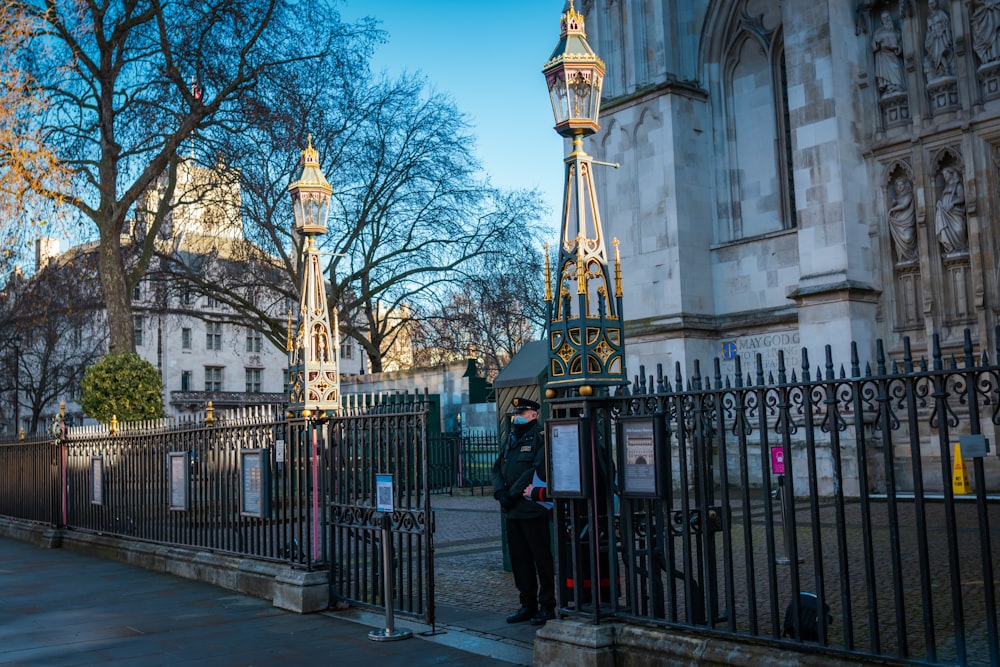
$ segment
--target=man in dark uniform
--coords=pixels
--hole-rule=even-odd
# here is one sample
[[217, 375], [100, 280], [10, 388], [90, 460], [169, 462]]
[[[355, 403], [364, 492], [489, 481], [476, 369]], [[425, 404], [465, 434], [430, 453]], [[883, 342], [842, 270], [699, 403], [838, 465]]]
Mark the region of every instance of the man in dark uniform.
[[529, 621], [533, 625], [544, 625], [546, 621], [555, 618], [555, 605], [554, 566], [551, 547], [550, 526], [550, 509], [525, 497], [525, 489], [529, 493], [545, 475], [544, 436], [542, 427], [538, 420], [539, 403], [525, 398], [513, 398], [511, 436], [493, 466], [493, 478], [494, 498], [499, 502], [505, 519], [507, 543], [516, 587], [519, 592], [521, 608], [506, 618], [508, 624]]

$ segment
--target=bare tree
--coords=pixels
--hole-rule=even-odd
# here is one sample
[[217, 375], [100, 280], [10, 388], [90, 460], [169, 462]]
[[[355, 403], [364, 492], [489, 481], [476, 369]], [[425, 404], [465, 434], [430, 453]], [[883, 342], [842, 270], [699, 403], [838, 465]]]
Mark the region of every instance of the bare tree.
[[[0, 393], [13, 395], [13, 389], [19, 389], [21, 415], [30, 419], [26, 432], [35, 433], [45, 426], [39, 422], [43, 413], [54, 408], [53, 402], [61, 396], [78, 395], [80, 380], [84, 370], [105, 352], [107, 340], [101, 314], [103, 310], [99, 284], [96, 278], [97, 248], [91, 245], [64, 255], [58, 261], [42, 268], [29, 279], [17, 281], [9, 286], [0, 305], [0, 336], [9, 341], [18, 338], [16, 354], [7, 353], [4, 357], [7, 369]], [[12, 404], [5, 409], [15, 411]]]
[[[3, 187], [4, 196], [33, 197], [66, 205], [97, 229], [102, 294], [109, 322], [111, 351], [134, 350], [129, 293], [147, 267], [159, 228], [177, 200], [178, 168], [184, 151], [192, 151], [208, 166], [213, 160], [193, 138], [240, 130], [253, 120], [259, 89], [267, 85], [294, 86], [297, 82], [284, 75], [293, 64], [337, 52], [366, 51], [373, 33], [368, 22], [356, 28], [342, 25], [337, 14], [326, 3], [283, 0], [179, 0], [167, 3], [150, 0], [103, 3], [92, 0], [57, 2], [10, 0], [3, 5], [7, 23], [24, 27], [15, 37], [0, 34], [0, 47], [11, 55], [11, 70], [21, 72], [42, 107], [27, 122], [39, 144], [13, 156], [2, 177], [28, 174], [19, 193]], [[121, 235], [137, 201], [158, 184], [163, 192], [134, 265], [125, 265], [121, 251]], [[50, 151], [70, 174], [65, 181], [46, 180], [40, 173], [39, 157], [46, 154], [35, 147]], [[337, 62], [346, 69], [357, 61], [346, 56]], [[351, 78], [333, 70], [326, 74], [334, 79]]]
[[516, 237], [509, 239], [506, 248], [496, 261], [478, 261], [468, 268], [476, 269], [466, 273], [462, 282], [446, 294], [443, 300], [421, 315], [413, 336], [417, 362], [422, 365], [432, 365], [456, 361], [472, 355], [480, 360], [484, 376], [491, 381], [525, 343], [540, 339], [545, 328], [543, 257], [537, 246], [537, 239], [545, 234], [546, 228], [523, 229]]
[[[331, 307], [336, 309], [342, 331], [364, 347], [374, 373], [382, 370], [387, 356], [405, 344], [417, 314], [429, 312], [428, 304], [436, 303], [478, 265], [498, 262], [509, 249], [509, 240], [536, 225], [543, 206], [537, 192], [500, 192], [483, 179], [464, 117], [447, 98], [428, 91], [421, 78], [407, 77], [392, 81], [362, 76], [334, 86], [313, 75], [311, 62], [302, 64], [298, 78], [323, 83], [288, 92], [281, 100], [260, 99], [259, 124], [247, 132], [216, 137], [215, 148], [239, 178], [246, 242], [243, 251], [257, 269], [251, 272], [233, 262], [228, 274], [209, 277], [195, 265], [184, 263], [176, 252], [163, 258], [172, 278], [203, 292], [212, 290], [249, 325], [261, 330], [278, 345], [284, 342], [287, 327], [278, 304], [296, 302], [298, 239], [293, 238], [288, 184], [298, 177], [297, 160], [309, 133], [334, 190], [328, 232], [317, 240], [327, 257]], [[240, 295], [259, 294], [255, 307]], [[283, 280], [274, 275], [276, 266], [286, 274]]]

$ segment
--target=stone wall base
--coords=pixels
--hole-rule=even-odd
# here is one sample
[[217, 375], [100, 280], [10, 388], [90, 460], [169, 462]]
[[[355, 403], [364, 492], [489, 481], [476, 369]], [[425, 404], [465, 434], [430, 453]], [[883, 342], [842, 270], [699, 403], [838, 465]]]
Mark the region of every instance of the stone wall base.
[[533, 664], [555, 667], [657, 667], [664, 665], [698, 667], [727, 667], [731, 665], [748, 665], [774, 667], [842, 667], [899, 665], [903, 663], [872, 658], [866, 659], [856, 657], [840, 658], [821, 652], [798, 651], [769, 645], [702, 636], [680, 630], [653, 628], [620, 623], [597, 625], [575, 620], [556, 620], [548, 623], [536, 633]]
[[215, 585], [220, 587], [272, 601], [274, 606], [299, 613], [309, 613], [327, 609], [330, 601], [328, 575], [325, 571], [301, 571], [282, 564], [229, 555], [207, 552], [192, 548], [156, 544], [91, 533], [54, 528], [46, 525], [0, 517], [0, 536], [26, 541], [44, 548], [63, 548]]

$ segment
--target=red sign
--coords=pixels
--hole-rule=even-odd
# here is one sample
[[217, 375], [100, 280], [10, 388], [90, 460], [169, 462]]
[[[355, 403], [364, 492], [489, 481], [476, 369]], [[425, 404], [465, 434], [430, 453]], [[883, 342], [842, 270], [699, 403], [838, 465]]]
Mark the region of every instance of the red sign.
[[785, 464], [783, 447], [771, 447], [772, 474], [785, 474]]

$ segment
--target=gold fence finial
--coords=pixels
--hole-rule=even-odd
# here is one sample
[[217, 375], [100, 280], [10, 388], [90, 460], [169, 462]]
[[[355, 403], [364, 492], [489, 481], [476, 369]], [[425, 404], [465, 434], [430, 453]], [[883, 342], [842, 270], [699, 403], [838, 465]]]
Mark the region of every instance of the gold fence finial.
[[111, 419], [110, 428], [110, 434], [115, 435], [118, 433], [119, 427], [117, 416], [113, 414]]
[[208, 401], [206, 405], [206, 414], [204, 420], [206, 426], [212, 426], [214, 423], [214, 407], [212, 401]]

